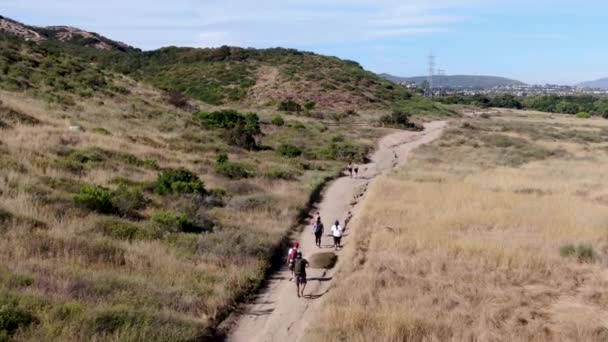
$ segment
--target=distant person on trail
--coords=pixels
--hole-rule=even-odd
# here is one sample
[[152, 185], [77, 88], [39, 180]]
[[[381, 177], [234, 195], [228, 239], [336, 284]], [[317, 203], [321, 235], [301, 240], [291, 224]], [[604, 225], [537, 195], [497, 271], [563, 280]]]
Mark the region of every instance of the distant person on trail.
[[357, 164], [354, 164], [353, 166], [353, 170], [354, 178], [356, 179], [358, 176], [358, 171], [359, 169]]
[[299, 248], [299, 242], [296, 241], [290, 249], [289, 248], [287, 260], [288, 267], [291, 272], [291, 276], [288, 281], [290, 281], [293, 279], [294, 275], [294, 266], [297, 254], [300, 253], [301, 255], [301, 251]]
[[349, 175], [349, 177], [353, 178], [353, 166], [352, 162], [348, 164], [347, 168]]
[[317, 247], [321, 248], [321, 244], [322, 236], [324, 231], [324, 227], [321, 220], [321, 216], [317, 217], [317, 220], [313, 226], [313, 232], [315, 236], [315, 242], [317, 246]]
[[296, 283], [297, 293], [298, 297], [304, 297], [304, 290], [306, 286], [307, 281], [306, 268], [309, 264], [307, 260], [302, 257], [302, 252], [297, 252], [296, 257], [294, 268], [294, 274], [296, 278]]
[[336, 220], [334, 224], [331, 228], [332, 235], [333, 237], [335, 250], [338, 250], [341, 246], [341, 240], [343, 232], [343, 230], [338, 220]]

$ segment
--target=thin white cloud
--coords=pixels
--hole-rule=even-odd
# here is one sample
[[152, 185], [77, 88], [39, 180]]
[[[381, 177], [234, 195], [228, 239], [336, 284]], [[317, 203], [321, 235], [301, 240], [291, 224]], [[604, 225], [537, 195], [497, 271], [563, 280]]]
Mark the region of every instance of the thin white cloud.
[[449, 31], [445, 28], [435, 27], [405, 27], [407, 28], [385, 29], [373, 30], [368, 33], [369, 38], [394, 37], [409, 36], [423, 34], [445, 32]]
[[307, 47], [320, 44], [357, 43], [371, 38], [400, 37], [445, 32], [458, 23], [468, 19], [458, 14], [459, 10], [478, 4], [481, 0], [376, 0], [225, 0], [221, 1], [203, 0], [174, 0], [170, 2], [159, 0], [104, 0], [64, 0], [46, 1], [24, 0], [3, 0], [3, 14], [24, 13], [23, 17], [15, 18], [25, 21], [33, 20], [38, 25], [65, 24], [79, 26], [146, 49], [151, 49], [169, 45], [183, 45], [187, 40], [198, 46], [243, 45], [256, 47], [281, 46]]

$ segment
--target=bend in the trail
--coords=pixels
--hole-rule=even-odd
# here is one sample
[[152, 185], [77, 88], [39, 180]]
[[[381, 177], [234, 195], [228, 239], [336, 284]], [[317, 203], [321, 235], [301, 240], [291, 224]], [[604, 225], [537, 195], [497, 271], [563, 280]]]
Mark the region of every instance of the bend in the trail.
[[[308, 282], [304, 298], [297, 298], [295, 284], [289, 280], [289, 272], [285, 267], [271, 277], [267, 285], [257, 296], [255, 302], [243, 306], [232, 320], [234, 324], [227, 339], [229, 341], [297, 341], [302, 339], [304, 332], [312, 314], [318, 310], [323, 298], [332, 288], [334, 275], [340, 266], [340, 251], [338, 251], [338, 264], [332, 269], [311, 269], [307, 270]], [[318, 206], [327, 234], [332, 223], [338, 219], [342, 224], [349, 210], [356, 216], [356, 205], [365, 193], [369, 183], [379, 175], [405, 163], [411, 151], [417, 147], [438, 138], [446, 124], [445, 120], [425, 124], [425, 128], [422, 132], [400, 131], [387, 135], [379, 141], [377, 150], [373, 155], [370, 163], [360, 166], [360, 178], [342, 177], [333, 182], [324, 194], [322, 202]], [[327, 235], [323, 236], [321, 249], [316, 247], [313, 234], [310, 227], [306, 227], [298, 238], [305, 258], [315, 253], [333, 251], [331, 237]], [[346, 249], [349, 243], [349, 231], [348, 226], [342, 242]]]

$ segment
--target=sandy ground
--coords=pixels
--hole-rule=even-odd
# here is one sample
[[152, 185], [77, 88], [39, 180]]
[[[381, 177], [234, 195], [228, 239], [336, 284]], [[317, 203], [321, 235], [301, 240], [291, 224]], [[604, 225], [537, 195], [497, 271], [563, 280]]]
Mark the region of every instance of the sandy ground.
[[[298, 341], [302, 339], [310, 317], [319, 309], [324, 295], [336, 287], [332, 287], [334, 275], [340, 266], [341, 251], [337, 251], [338, 263], [333, 269], [307, 269], [308, 282], [304, 298], [297, 298], [295, 282], [288, 281], [291, 273], [285, 268], [273, 275], [268, 284], [260, 293], [252, 304], [244, 305], [230, 321], [234, 322], [227, 340], [239, 342], [266, 341]], [[446, 124], [445, 120], [427, 123], [423, 132], [400, 131], [387, 135], [379, 141], [378, 147], [369, 164], [361, 165], [359, 177], [355, 179], [344, 177], [337, 179], [324, 193], [322, 202], [318, 206], [325, 228], [325, 234], [329, 233], [333, 221], [338, 220], [342, 223], [349, 210], [356, 216], [357, 210], [356, 206], [364, 195], [369, 183], [382, 174], [405, 163], [412, 150], [439, 137]], [[315, 246], [314, 237], [311, 227], [305, 227], [299, 239], [304, 257], [308, 259], [313, 253], [333, 251], [332, 238], [329, 234], [323, 237], [321, 250]], [[343, 248], [348, 248], [349, 240], [348, 226], [342, 241]]]

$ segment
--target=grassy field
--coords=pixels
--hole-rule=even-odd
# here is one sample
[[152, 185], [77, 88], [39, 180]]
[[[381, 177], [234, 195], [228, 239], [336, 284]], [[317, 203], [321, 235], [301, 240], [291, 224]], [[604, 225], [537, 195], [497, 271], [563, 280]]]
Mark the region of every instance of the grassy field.
[[309, 341], [605, 341], [608, 337], [608, 274], [605, 269], [608, 251], [608, 177], [605, 171], [608, 167], [608, 121], [600, 119], [585, 120], [569, 116], [518, 111], [504, 111], [496, 115], [485, 115], [454, 121], [441, 139], [418, 150], [405, 168], [375, 182], [371, 187], [360, 214], [353, 220], [353, 235], [337, 286], [327, 298], [321, 313], [308, 331]]

